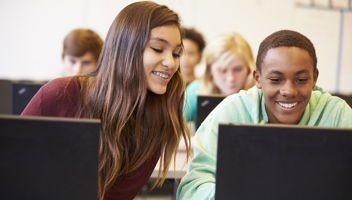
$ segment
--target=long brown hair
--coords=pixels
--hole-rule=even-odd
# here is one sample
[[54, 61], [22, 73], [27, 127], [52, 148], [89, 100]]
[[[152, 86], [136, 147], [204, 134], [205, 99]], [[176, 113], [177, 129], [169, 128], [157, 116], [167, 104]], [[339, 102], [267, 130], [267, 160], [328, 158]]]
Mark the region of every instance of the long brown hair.
[[99, 199], [103, 199], [105, 193], [113, 184], [117, 177], [135, 170], [156, 153], [160, 153], [160, 171], [155, 186], [164, 182], [172, 157], [176, 154], [180, 138], [185, 138], [188, 157], [190, 156], [190, 135], [182, 115], [184, 96], [185, 82], [179, 68], [168, 84], [165, 94], [161, 95], [155, 94], [147, 89], [143, 68], [143, 51], [149, 39], [150, 32], [153, 28], [165, 25], [174, 24], [180, 28], [178, 15], [167, 7], [148, 1], [143, 1], [130, 4], [121, 11], [113, 22], [108, 32], [96, 69], [90, 74], [80, 76], [81, 94], [81, 112], [87, 117], [101, 119], [99, 174]]

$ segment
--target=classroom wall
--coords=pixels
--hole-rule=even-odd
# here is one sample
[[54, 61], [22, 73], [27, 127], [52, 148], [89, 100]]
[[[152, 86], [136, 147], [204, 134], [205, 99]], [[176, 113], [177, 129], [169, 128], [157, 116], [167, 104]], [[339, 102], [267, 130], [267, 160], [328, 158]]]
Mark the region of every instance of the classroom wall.
[[[352, 45], [352, 13], [350, 8], [351, 0], [314, 1], [300, 0], [216, 0], [155, 0], [159, 3], [165, 4], [180, 14], [184, 26], [194, 27], [203, 33], [207, 41], [218, 34], [231, 31], [237, 31], [247, 39], [252, 48], [255, 57], [256, 56], [259, 44], [267, 36], [273, 32], [282, 29], [290, 29], [299, 31], [309, 37], [315, 45], [317, 52], [319, 73], [318, 84], [330, 92], [347, 94], [352, 93]], [[57, 1], [49, 0], [0, 0], [0, 24], [1, 28], [0, 35], [0, 79], [14, 79], [49, 80], [61, 76], [62, 70], [61, 56], [62, 52], [62, 42], [66, 34], [74, 28], [89, 28], [94, 30], [104, 39], [112, 22], [120, 10], [127, 5], [136, 1], [130, 0], [61, 0]], [[333, 2], [333, 8], [329, 7], [328, 2]], [[317, 2], [313, 7], [311, 2]], [[339, 7], [344, 8], [342, 12]]]

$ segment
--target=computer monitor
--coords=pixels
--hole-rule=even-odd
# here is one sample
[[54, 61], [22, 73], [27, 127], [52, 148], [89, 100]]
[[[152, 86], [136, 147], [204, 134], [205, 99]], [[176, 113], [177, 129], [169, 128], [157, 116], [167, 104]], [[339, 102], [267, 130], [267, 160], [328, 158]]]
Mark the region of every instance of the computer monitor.
[[0, 114], [12, 114], [12, 82], [8, 80], [0, 80]]
[[96, 200], [98, 195], [99, 130], [100, 120], [91, 119], [56, 118], [52, 117], [27, 117], [11, 115], [0, 115], [0, 199], [22, 200], [27, 199], [74, 200], [80, 199], [91, 200]]
[[20, 115], [30, 101], [33, 97], [43, 85], [44, 84], [37, 83], [33, 83], [29, 82], [29, 83], [14, 82], [13, 84], [12, 82], [12, 114], [15, 115]]
[[197, 98], [197, 107], [196, 126], [196, 130], [199, 128], [202, 123], [210, 113], [225, 97], [226, 96], [216, 95], [198, 95]]
[[31, 99], [46, 82], [44, 81], [32, 81], [20, 80], [22, 81], [14, 80], [0, 80], [0, 114], [19, 115], [20, 115]]
[[352, 128], [336, 128], [265, 124], [261, 125], [245, 124], [220, 124], [219, 127], [217, 160], [216, 183], [215, 199], [219, 200], [226, 199], [232, 199], [251, 200], [255, 199], [272, 200], [309, 200], [313, 199], [326, 200], [336, 199], [343, 200], [352, 199]]

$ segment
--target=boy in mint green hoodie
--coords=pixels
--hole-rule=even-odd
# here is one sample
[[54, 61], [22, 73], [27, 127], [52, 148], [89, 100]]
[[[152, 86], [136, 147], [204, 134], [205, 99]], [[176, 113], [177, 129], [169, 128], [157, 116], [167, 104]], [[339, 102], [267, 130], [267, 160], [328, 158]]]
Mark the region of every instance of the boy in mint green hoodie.
[[338, 127], [352, 127], [352, 110], [345, 101], [337, 97], [332, 96], [321, 88], [316, 85], [319, 72], [317, 68], [317, 60], [314, 46], [308, 38], [298, 32], [287, 30], [282, 30], [274, 33], [267, 37], [260, 45], [256, 62], [256, 69], [252, 74], [257, 85], [248, 90], [230, 96], [217, 106], [202, 124], [196, 133], [193, 143], [194, 149], [194, 157], [189, 166], [188, 172], [182, 179], [177, 192], [177, 199], [195, 199], [199, 200], [206, 199], [215, 199], [215, 181], [217, 146], [218, 130], [218, 124], [223, 122], [264, 124], [269, 123], [292, 124], [315, 126]]

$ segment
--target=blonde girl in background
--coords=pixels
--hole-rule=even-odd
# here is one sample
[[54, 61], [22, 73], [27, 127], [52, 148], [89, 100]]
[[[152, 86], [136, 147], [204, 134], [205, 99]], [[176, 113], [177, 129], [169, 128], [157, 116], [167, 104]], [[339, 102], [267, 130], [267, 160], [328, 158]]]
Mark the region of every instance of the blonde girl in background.
[[206, 46], [203, 53], [203, 61], [205, 65], [205, 70], [203, 76], [198, 80], [194, 81], [187, 86], [186, 90], [184, 110], [183, 115], [186, 121], [191, 121], [196, 122], [197, 102], [197, 95], [221, 95], [226, 96], [237, 93], [241, 90], [246, 90], [254, 86], [254, 82], [252, 77], [252, 73], [255, 68], [255, 63], [250, 45], [247, 42], [239, 33], [235, 32], [228, 33], [219, 35], [209, 42]]

